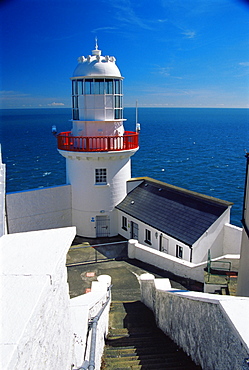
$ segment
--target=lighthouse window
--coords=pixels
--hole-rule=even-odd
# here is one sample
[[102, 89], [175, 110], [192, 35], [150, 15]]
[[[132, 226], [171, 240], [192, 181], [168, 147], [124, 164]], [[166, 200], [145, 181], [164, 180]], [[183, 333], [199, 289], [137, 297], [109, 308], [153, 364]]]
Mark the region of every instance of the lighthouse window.
[[72, 83], [72, 95], [77, 95], [78, 94], [77, 85], [77, 80], [73, 80]]
[[114, 80], [115, 84], [115, 94], [122, 94], [121, 87], [121, 80]]
[[107, 170], [104, 168], [100, 168], [102, 169], [95, 169], [95, 183], [97, 184], [101, 184], [103, 185], [107, 184]]
[[122, 106], [122, 97], [120, 96], [115, 96], [115, 108], [121, 108]]
[[108, 94], [113, 94], [113, 80], [110, 80], [106, 79], [105, 82], [105, 93]]
[[83, 80], [78, 80], [78, 94], [81, 95], [83, 94]]
[[104, 94], [104, 80], [102, 79], [95, 79], [95, 94]]
[[114, 112], [114, 119], [122, 119], [123, 117], [122, 116], [123, 110], [121, 109], [115, 109]]
[[85, 82], [85, 94], [94, 94], [94, 83], [93, 79], [86, 79]]

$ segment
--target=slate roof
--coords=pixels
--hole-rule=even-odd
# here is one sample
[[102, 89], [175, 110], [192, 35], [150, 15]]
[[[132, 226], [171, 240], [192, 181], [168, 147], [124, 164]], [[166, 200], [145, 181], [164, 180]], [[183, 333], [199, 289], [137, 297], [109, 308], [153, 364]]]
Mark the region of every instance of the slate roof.
[[143, 182], [130, 192], [121, 203], [116, 206], [116, 208], [150, 226], [190, 246], [192, 246], [205, 232], [226, 210], [232, 203], [183, 189], [149, 178], [137, 178]]

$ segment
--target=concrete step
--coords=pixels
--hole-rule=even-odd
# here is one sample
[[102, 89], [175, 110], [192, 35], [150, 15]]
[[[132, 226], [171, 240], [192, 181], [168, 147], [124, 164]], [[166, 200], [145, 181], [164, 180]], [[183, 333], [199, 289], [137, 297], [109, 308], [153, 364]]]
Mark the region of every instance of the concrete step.
[[109, 317], [110, 328], [105, 347], [101, 369], [112, 369], [119, 370], [131, 369], [135, 370], [142, 369], [157, 369], [188, 370], [201, 369], [199, 366], [195, 365], [189, 357], [167, 336], [157, 327], [155, 321], [153, 313], [144, 305], [139, 301], [131, 301], [121, 302], [112, 302]]

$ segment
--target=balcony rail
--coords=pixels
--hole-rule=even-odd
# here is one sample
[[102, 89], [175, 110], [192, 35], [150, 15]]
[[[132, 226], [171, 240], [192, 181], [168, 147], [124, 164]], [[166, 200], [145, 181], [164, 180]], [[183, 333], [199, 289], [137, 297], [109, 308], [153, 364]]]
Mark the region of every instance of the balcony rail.
[[57, 135], [57, 139], [58, 149], [67, 151], [80, 152], [110, 151], [115, 151], [128, 150], [138, 148], [138, 133], [136, 132], [126, 131], [123, 136], [93, 136], [95, 137], [72, 136], [70, 131], [68, 132], [63, 132]]

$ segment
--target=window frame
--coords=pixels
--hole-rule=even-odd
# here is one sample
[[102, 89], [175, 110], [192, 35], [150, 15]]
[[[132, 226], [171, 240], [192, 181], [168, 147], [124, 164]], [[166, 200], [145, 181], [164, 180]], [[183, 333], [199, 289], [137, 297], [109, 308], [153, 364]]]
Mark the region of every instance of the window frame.
[[105, 168], [95, 168], [95, 185], [107, 185], [107, 169]]
[[145, 229], [145, 241], [144, 239], [145, 243], [146, 243], [150, 245], [152, 244], [151, 241], [151, 230], [147, 229]]
[[127, 224], [128, 226], [127, 217], [123, 216], [122, 216], [122, 229], [126, 231], [128, 230]]
[[182, 259], [183, 259], [183, 247], [179, 245], [176, 245], [176, 257]]

